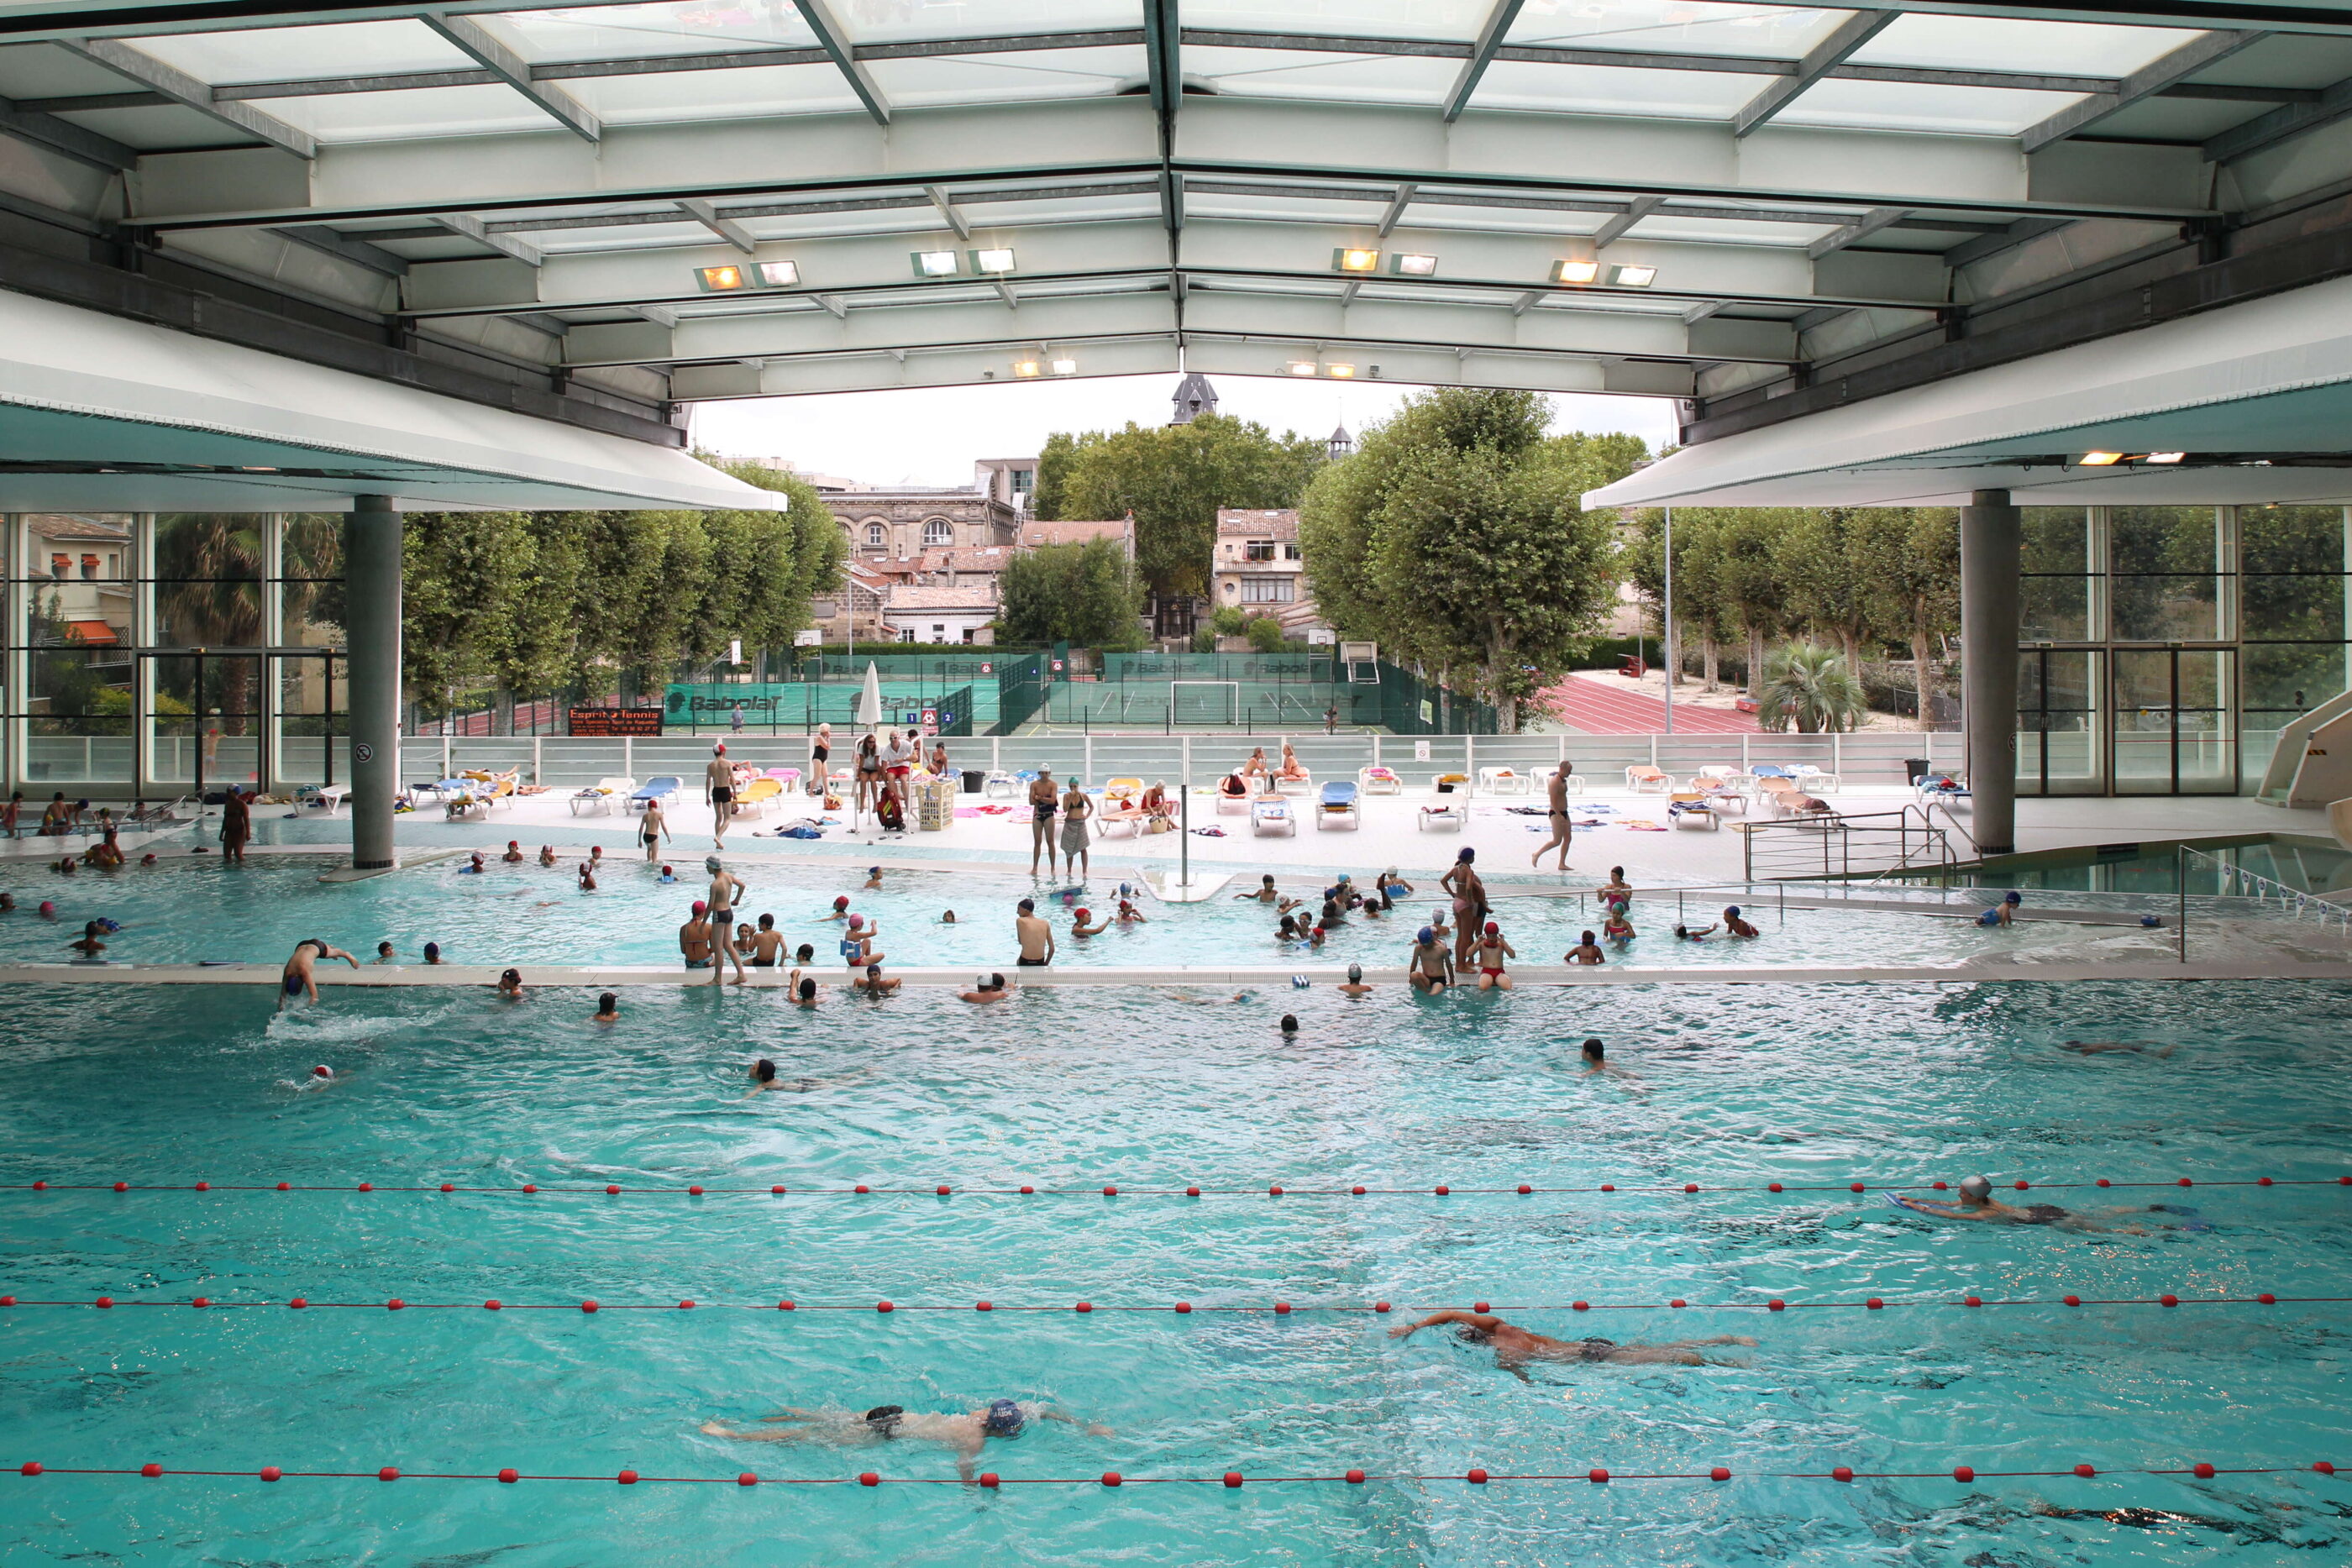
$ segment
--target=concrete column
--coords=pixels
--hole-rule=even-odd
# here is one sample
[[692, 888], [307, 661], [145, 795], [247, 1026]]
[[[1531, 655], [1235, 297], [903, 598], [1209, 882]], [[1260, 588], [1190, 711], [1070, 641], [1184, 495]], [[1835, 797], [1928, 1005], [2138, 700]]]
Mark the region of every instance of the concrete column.
[[1990, 854], [2014, 852], [2015, 795], [2021, 595], [2021, 518], [2007, 490], [1980, 490], [1960, 512], [1960, 558], [1964, 729], [1969, 782], [1972, 796], [1971, 831], [1980, 852]]
[[344, 534], [348, 699], [352, 764], [351, 794], [354, 871], [383, 869], [394, 866], [393, 804], [399, 787], [398, 753], [402, 659], [403, 518], [389, 496], [356, 496]]

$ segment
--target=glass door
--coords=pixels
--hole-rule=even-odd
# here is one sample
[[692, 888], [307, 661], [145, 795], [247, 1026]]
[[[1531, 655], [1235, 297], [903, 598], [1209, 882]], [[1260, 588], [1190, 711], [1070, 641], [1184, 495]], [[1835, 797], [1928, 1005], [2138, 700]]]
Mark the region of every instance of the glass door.
[[2237, 788], [2234, 649], [2176, 645], [2113, 650], [2112, 743], [2115, 794], [2233, 794]]
[[2099, 679], [2101, 654], [2097, 650], [2043, 647], [2021, 649], [2020, 658], [2018, 791], [2029, 795], [2098, 794], [2105, 791], [2098, 704], [2103, 684]]

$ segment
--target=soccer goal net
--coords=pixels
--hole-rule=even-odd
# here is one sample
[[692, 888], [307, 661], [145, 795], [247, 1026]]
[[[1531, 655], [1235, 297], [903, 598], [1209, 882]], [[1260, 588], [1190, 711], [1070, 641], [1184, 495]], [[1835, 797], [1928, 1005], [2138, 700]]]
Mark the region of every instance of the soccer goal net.
[[1241, 682], [1235, 681], [1193, 681], [1171, 680], [1169, 710], [1171, 726], [1237, 726], [1242, 720]]

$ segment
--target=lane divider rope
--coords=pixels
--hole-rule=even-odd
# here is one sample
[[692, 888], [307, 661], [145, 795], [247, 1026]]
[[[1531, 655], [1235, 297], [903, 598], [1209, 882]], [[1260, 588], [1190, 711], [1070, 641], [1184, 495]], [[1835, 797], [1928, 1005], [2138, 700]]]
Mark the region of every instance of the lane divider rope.
[[1066, 1304], [1017, 1304], [981, 1299], [969, 1303], [905, 1302], [886, 1299], [863, 1301], [716, 1301], [687, 1298], [658, 1301], [608, 1301], [592, 1298], [561, 1302], [520, 1302], [493, 1298], [476, 1302], [413, 1301], [398, 1297], [365, 1301], [315, 1301], [300, 1295], [278, 1301], [218, 1299], [199, 1295], [184, 1301], [146, 1298], [26, 1299], [0, 1294], [0, 1309], [61, 1308], [108, 1310], [121, 1308], [233, 1309], [274, 1307], [296, 1310], [562, 1312], [593, 1315], [608, 1312], [736, 1311], [898, 1312], [974, 1312], [982, 1313], [1266, 1313], [1272, 1314], [1430, 1312], [1465, 1310], [1474, 1312], [1625, 1312], [1675, 1310], [1781, 1312], [1833, 1309], [2072, 1307], [2339, 1304], [2352, 1301], [2352, 1297], [2282, 1296], [2267, 1291], [2247, 1296], [2188, 1297], [2169, 1292], [2148, 1298], [2096, 1298], [2070, 1293], [2057, 1298], [1987, 1298], [1972, 1293], [1953, 1297], [1802, 1301], [1775, 1297], [1758, 1301], [1691, 1302], [1680, 1298], [1647, 1302], [1506, 1302], [1498, 1308], [1482, 1300], [1462, 1307], [1399, 1306], [1391, 1301], [1202, 1303], [1183, 1300], [1165, 1304], [1114, 1303], [1080, 1300]]
[[[1422, 1186], [1301, 1186], [1275, 1183], [1261, 1186], [1123, 1187], [1115, 1184], [1076, 1186], [957, 1186], [949, 1183], [907, 1186], [856, 1184], [846, 1186], [749, 1186], [691, 1184], [685, 1186], [522, 1184], [515, 1186], [378, 1184], [215, 1183], [136, 1184], [129, 1182], [61, 1183], [43, 1179], [1, 1191], [111, 1191], [116, 1193], [256, 1192], [454, 1193], [569, 1196], [596, 1195], [776, 1196], [1077, 1196], [1131, 1197], [1331, 1196], [1660, 1194], [1744, 1193], [1805, 1194], [1922, 1187], [1939, 1192], [1952, 1190], [1949, 1181], [1853, 1181], [1838, 1184], [1702, 1185], [1698, 1182], [1542, 1187], [1527, 1182], [1507, 1186], [1458, 1186], [1443, 1183]], [[2352, 1186], [2352, 1174], [2326, 1178], [2169, 1178], [2146, 1181], [2080, 1180], [2009, 1183], [2011, 1190]]]
[[[1661, 1481], [1730, 1481], [1736, 1473], [1727, 1466], [1686, 1472], [1632, 1472], [1594, 1467], [1579, 1473], [1517, 1473], [1474, 1468], [1460, 1473], [1377, 1473], [1353, 1468], [1342, 1473], [1256, 1476], [1231, 1470], [1216, 1476], [1133, 1476], [1112, 1470], [1090, 1477], [1004, 1477], [986, 1471], [969, 1483], [957, 1479], [887, 1476], [869, 1470], [852, 1477], [782, 1477], [745, 1471], [730, 1476], [661, 1476], [625, 1469], [609, 1475], [527, 1474], [509, 1467], [491, 1472], [405, 1471], [390, 1465], [372, 1470], [289, 1470], [272, 1465], [255, 1471], [210, 1469], [173, 1469], [152, 1462], [137, 1467], [55, 1467], [26, 1459], [15, 1468], [22, 1478], [72, 1475], [156, 1479], [170, 1476], [257, 1479], [269, 1484], [288, 1479], [441, 1480], [635, 1484], [835, 1486], [1025, 1486], [1118, 1488], [1132, 1485], [1220, 1486], [1235, 1490], [1248, 1484], [1345, 1483], [1518, 1483]], [[2085, 1462], [2063, 1469], [1981, 1471], [1964, 1464], [1936, 1471], [1872, 1471], [1840, 1466], [1825, 1471], [1744, 1471], [1739, 1479], [1828, 1480], [1840, 1483], [1881, 1479], [1948, 1479], [1964, 1485], [1994, 1479], [2137, 1476], [2214, 1479], [2222, 1476], [2294, 1474], [2338, 1475], [2338, 1465], [2324, 1460], [2295, 1466], [2218, 1466], [2204, 1461], [2186, 1466], [2111, 1467], [2103, 1470]]]

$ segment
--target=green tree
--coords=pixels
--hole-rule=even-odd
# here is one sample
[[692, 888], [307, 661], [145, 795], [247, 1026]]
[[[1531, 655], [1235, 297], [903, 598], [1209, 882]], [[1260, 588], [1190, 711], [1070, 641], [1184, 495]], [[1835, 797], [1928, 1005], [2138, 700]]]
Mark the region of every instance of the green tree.
[[1916, 508], [1901, 515], [1902, 524], [1873, 537], [1869, 574], [1880, 604], [1877, 618], [1890, 638], [1899, 635], [1909, 644], [1918, 695], [1916, 723], [1923, 731], [1932, 726], [1930, 695], [1937, 688], [1936, 662], [1930, 654], [1943, 636], [1958, 630], [1958, 538], [1957, 511], [1948, 508]]
[[1811, 733], [1852, 730], [1867, 707], [1862, 685], [1841, 654], [1822, 644], [1807, 642], [1788, 645], [1774, 653], [1759, 699], [1759, 727], [1764, 730]]
[[1209, 629], [1215, 636], [1239, 636], [1244, 633], [1247, 619], [1237, 605], [1217, 605], [1209, 617]]
[[1518, 703], [1566, 672], [1588, 643], [1613, 600], [1618, 571], [1609, 515], [1584, 513], [1580, 495], [1622, 477], [1647, 455], [1643, 442], [1622, 435], [1544, 437], [1549, 400], [1530, 392], [1442, 388], [1410, 399], [1396, 416], [1366, 431], [1358, 454], [1318, 472], [1301, 507], [1301, 543], [1318, 608], [1348, 636], [1375, 640], [1441, 673], [1469, 672], [1476, 693], [1497, 706], [1506, 727], [1517, 728]]
[[[1278, 508], [1295, 507], [1324, 454], [1321, 443], [1289, 433], [1276, 439], [1262, 425], [1225, 416], [1205, 415], [1182, 425], [1148, 428], [1130, 423], [1118, 432], [1070, 438], [1066, 459], [1057, 435], [1046, 443], [1055, 466], [1049, 503], [1060, 519], [1096, 520], [1135, 515], [1138, 571], [1148, 590], [1162, 596], [1205, 593], [1214, 545], [1216, 512], [1221, 508]], [[1039, 494], [1046, 495], [1045, 455], [1041, 455]]]
[[1086, 543], [1055, 545], [1014, 554], [1007, 562], [1002, 580], [1003, 607], [998, 622], [1008, 642], [1040, 645], [1059, 641], [1097, 648], [1130, 648], [1137, 645], [1143, 592], [1120, 548], [1099, 538]]
[[1271, 615], [1261, 614], [1248, 617], [1244, 623], [1244, 632], [1254, 650], [1261, 653], [1279, 652], [1286, 643], [1285, 631], [1278, 619]]
[[1103, 438], [1098, 432], [1081, 436], [1066, 433], [1050, 433], [1041, 448], [1031, 498], [1031, 515], [1042, 521], [1065, 520], [1068, 515], [1062, 509], [1070, 475], [1081, 444], [1097, 443]]
[[1884, 596], [1877, 590], [1872, 571], [1874, 539], [1885, 529], [1902, 530], [1908, 523], [1907, 514], [1898, 509], [1828, 508], [1798, 510], [1773, 537], [1771, 544], [1788, 619], [1838, 641], [1849, 673], [1860, 672], [1864, 643], [1874, 639]]

